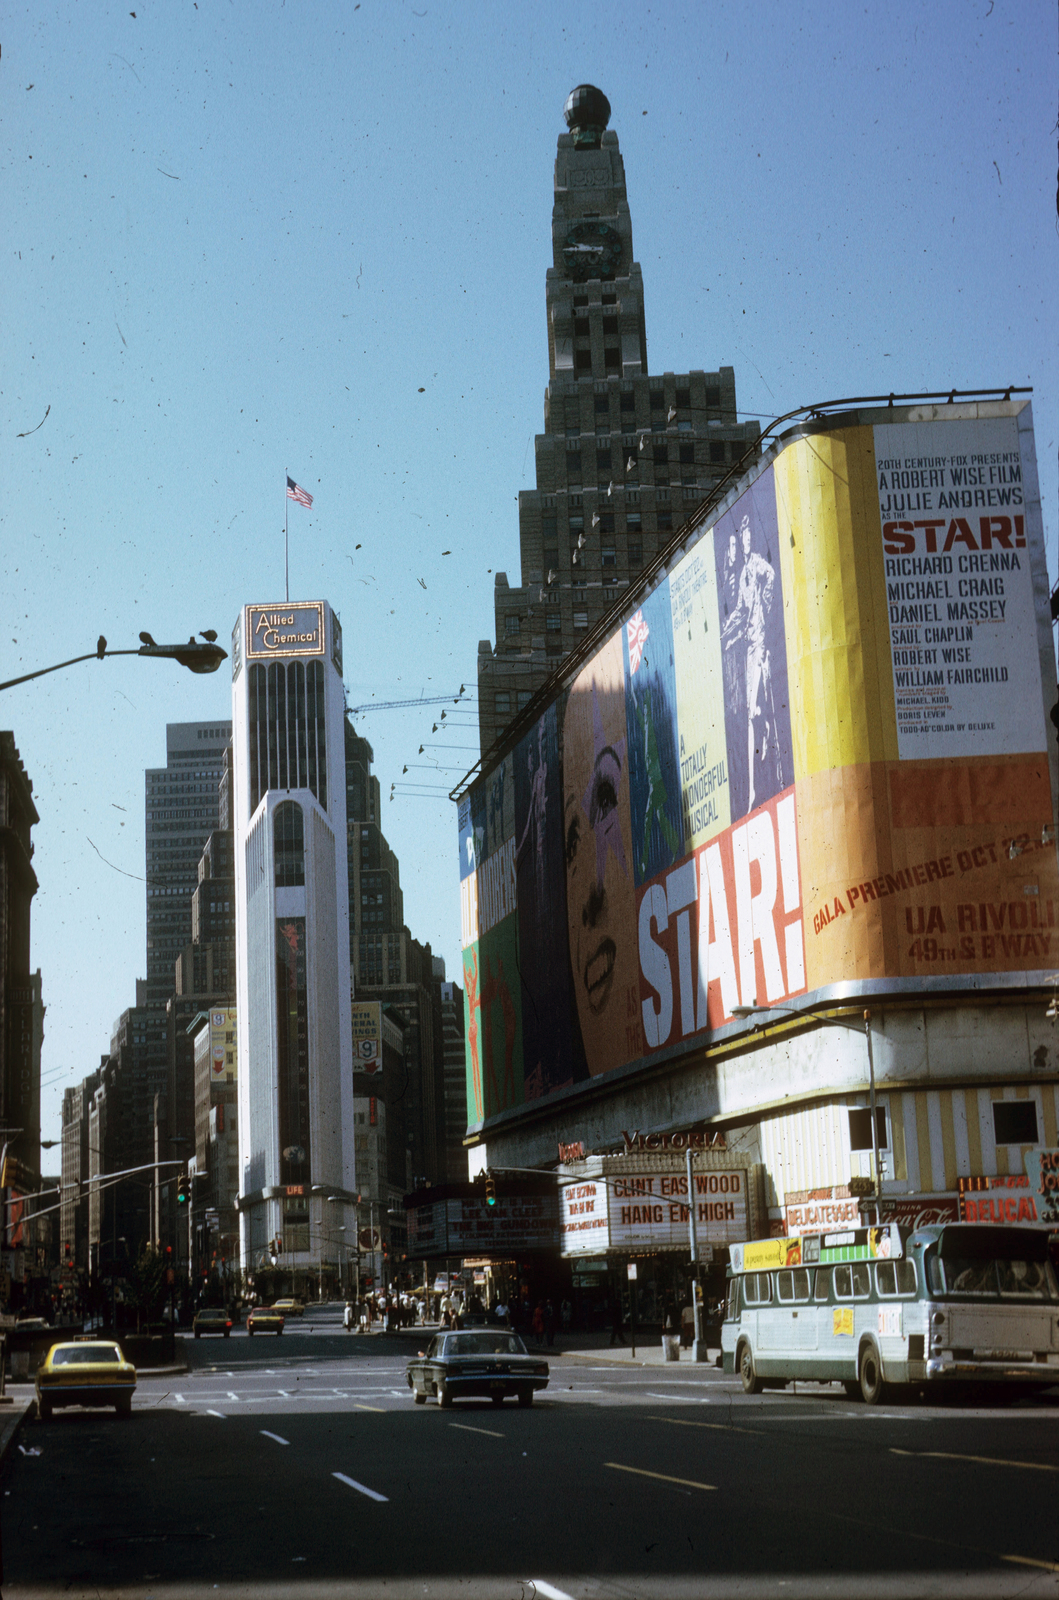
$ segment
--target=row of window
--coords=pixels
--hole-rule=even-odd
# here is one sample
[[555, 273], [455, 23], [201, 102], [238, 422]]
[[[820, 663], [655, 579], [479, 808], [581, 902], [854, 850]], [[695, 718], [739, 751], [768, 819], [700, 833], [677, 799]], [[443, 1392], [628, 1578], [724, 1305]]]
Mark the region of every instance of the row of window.
[[[871, 1263], [857, 1261], [830, 1267], [785, 1269], [774, 1272], [747, 1273], [742, 1279], [744, 1304], [749, 1308], [775, 1303], [784, 1304], [807, 1303], [812, 1299], [825, 1303], [832, 1297], [838, 1300], [868, 1299], [871, 1294]], [[917, 1285], [916, 1268], [911, 1259], [877, 1262], [874, 1267], [877, 1293], [884, 1298], [915, 1295]]]
[[[498, 718], [509, 718], [512, 713], [512, 691], [502, 690], [496, 692], [494, 696], [494, 710]], [[516, 709], [522, 711], [531, 699], [531, 691], [517, 691], [515, 698]]]
[[[667, 404], [664, 389], [649, 390], [649, 406], [652, 413], [660, 413], [665, 420], [670, 408]], [[626, 417], [635, 413], [636, 394], [631, 390], [624, 390], [619, 393], [618, 415]], [[720, 386], [706, 384], [703, 402], [706, 408], [715, 410], [721, 408]], [[675, 389], [672, 405], [678, 410], [687, 410], [691, 408], [691, 391], [687, 386]], [[612, 406], [613, 394], [594, 395], [594, 416], [610, 415]], [[572, 400], [567, 404], [565, 418], [568, 425], [580, 422], [580, 400]], [[605, 321], [604, 332], [617, 332], [616, 322], [614, 327], [608, 328]]]

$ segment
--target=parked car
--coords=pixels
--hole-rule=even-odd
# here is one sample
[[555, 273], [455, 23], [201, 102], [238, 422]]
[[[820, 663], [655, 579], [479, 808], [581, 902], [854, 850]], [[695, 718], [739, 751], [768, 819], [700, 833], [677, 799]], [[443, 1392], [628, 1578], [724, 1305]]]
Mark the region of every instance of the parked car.
[[255, 1307], [249, 1314], [246, 1324], [248, 1335], [253, 1336], [255, 1332], [268, 1332], [282, 1335], [284, 1324], [284, 1317], [278, 1306], [272, 1307]]
[[302, 1317], [304, 1310], [304, 1304], [294, 1296], [276, 1300], [275, 1309], [281, 1312], [285, 1317], [290, 1316]]
[[195, 1315], [193, 1321], [193, 1330], [196, 1340], [204, 1334], [221, 1334], [226, 1338], [231, 1335], [232, 1321], [224, 1307], [202, 1307]]
[[407, 1364], [407, 1380], [416, 1404], [425, 1404], [429, 1395], [436, 1395], [441, 1408], [449, 1408], [457, 1397], [488, 1397], [496, 1406], [513, 1393], [521, 1407], [531, 1406], [535, 1392], [546, 1387], [549, 1380], [549, 1363], [531, 1356], [518, 1335], [503, 1330], [482, 1329], [438, 1335], [426, 1350]]
[[126, 1418], [131, 1415], [132, 1396], [136, 1386], [136, 1368], [124, 1359], [119, 1347], [111, 1341], [82, 1340], [53, 1344], [38, 1370], [35, 1383], [38, 1411], [41, 1420], [48, 1420], [54, 1408], [66, 1406], [106, 1407], [114, 1406], [119, 1417]]

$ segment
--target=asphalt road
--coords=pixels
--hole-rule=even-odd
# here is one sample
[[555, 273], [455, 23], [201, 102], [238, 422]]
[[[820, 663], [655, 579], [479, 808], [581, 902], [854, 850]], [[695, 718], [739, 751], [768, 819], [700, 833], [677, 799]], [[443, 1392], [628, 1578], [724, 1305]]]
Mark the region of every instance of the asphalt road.
[[633, 1369], [553, 1358], [551, 1385], [529, 1410], [466, 1400], [449, 1411], [413, 1405], [403, 1375], [408, 1345], [343, 1335], [336, 1310], [312, 1313], [281, 1336], [188, 1341], [189, 1374], [141, 1380], [129, 1423], [102, 1412], [63, 1411], [46, 1424], [27, 1419], [3, 1476], [4, 1597], [219, 1596], [368, 1597], [593, 1597], [852, 1596], [1059, 1595], [1059, 1394], [993, 1407], [909, 1404], [871, 1408], [849, 1401], [837, 1385], [749, 1397], [712, 1367]]

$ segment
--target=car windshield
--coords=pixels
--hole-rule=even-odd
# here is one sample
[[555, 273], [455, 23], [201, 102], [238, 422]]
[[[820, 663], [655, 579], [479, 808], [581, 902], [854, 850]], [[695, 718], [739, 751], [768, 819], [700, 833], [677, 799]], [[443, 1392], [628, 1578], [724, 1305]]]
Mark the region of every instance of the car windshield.
[[525, 1347], [517, 1335], [505, 1333], [475, 1332], [449, 1336], [445, 1342], [445, 1352], [446, 1356], [507, 1355], [526, 1354]]
[[122, 1359], [120, 1352], [114, 1345], [94, 1343], [56, 1349], [52, 1354], [51, 1363], [52, 1367], [68, 1365], [110, 1363], [120, 1363]]

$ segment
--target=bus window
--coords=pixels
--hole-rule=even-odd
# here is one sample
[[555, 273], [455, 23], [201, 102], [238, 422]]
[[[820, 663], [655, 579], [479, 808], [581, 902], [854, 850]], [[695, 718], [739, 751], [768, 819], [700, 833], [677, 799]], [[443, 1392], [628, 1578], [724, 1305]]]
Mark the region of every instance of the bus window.
[[836, 1299], [852, 1299], [852, 1287], [850, 1267], [847, 1263], [834, 1267], [834, 1283]]
[[815, 1274], [815, 1300], [826, 1302], [829, 1296], [830, 1280], [830, 1269], [825, 1267], [818, 1267]]
[[897, 1295], [915, 1295], [917, 1284], [916, 1269], [913, 1261], [907, 1258], [900, 1258], [894, 1264], [896, 1275]]
[[932, 1293], [983, 1299], [1012, 1298], [1059, 1302], [1059, 1289], [1048, 1262], [1013, 1258], [938, 1256], [932, 1252], [928, 1259], [928, 1281]]
[[729, 1284], [725, 1320], [733, 1321], [739, 1319], [739, 1278], [732, 1278]]
[[914, 1264], [908, 1259], [902, 1258], [895, 1261], [879, 1262], [875, 1268], [877, 1289], [880, 1296], [884, 1297], [914, 1294], [916, 1289], [916, 1276]]
[[1054, 1291], [1054, 1282], [1048, 1283], [1049, 1263], [1016, 1259], [998, 1259], [997, 1264], [1000, 1292], [1001, 1296], [1012, 1296], [1045, 1300], [1056, 1298]]
[[770, 1275], [765, 1272], [747, 1274], [743, 1281], [743, 1297], [747, 1307], [768, 1304], [770, 1300]]
[[856, 1298], [868, 1298], [871, 1292], [869, 1266], [867, 1262], [858, 1261], [851, 1263], [853, 1293]]
[[797, 1269], [793, 1270], [781, 1270], [776, 1275], [779, 1302], [807, 1302], [810, 1296], [809, 1285], [809, 1275], [807, 1269]]

